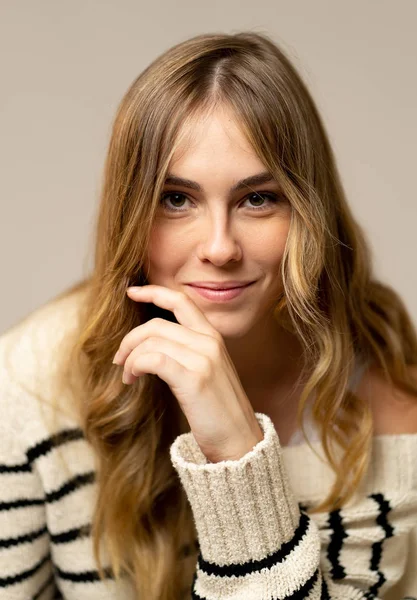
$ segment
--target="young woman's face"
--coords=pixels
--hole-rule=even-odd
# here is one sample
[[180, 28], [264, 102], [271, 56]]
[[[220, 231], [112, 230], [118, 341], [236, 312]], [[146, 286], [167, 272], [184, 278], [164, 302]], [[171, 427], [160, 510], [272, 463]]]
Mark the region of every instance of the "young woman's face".
[[[224, 109], [219, 109], [209, 117], [192, 125], [192, 144], [177, 151], [168, 170], [170, 176], [189, 180], [188, 184], [166, 182], [161, 199], [158, 215], [153, 227], [148, 253], [149, 269], [148, 282], [183, 292], [193, 300], [213, 326], [225, 338], [242, 337], [258, 323], [271, 317], [271, 311], [282, 288], [280, 268], [290, 223], [291, 211], [289, 202], [282, 196], [278, 182], [273, 181], [252, 184], [233, 190], [237, 183], [244, 179], [265, 173], [266, 169], [236, 125], [231, 114]], [[221, 284], [229, 281], [254, 282], [235, 297], [226, 301], [204, 298], [191, 284], [195, 282], [213, 282]]]

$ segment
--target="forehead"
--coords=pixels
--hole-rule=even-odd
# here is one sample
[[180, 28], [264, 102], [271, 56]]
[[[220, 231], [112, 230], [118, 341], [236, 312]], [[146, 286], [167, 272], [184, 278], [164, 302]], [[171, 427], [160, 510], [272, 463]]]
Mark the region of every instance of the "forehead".
[[261, 166], [262, 164], [248, 140], [243, 130], [239, 125], [237, 117], [231, 109], [221, 106], [204, 113], [200, 113], [189, 118], [182, 126], [177, 137], [175, 150], [170, 163], [171, 170], [175, 164], [190, 162], [193, 157], [197, 160], [207, 160], [211, 163], [236, 160]]

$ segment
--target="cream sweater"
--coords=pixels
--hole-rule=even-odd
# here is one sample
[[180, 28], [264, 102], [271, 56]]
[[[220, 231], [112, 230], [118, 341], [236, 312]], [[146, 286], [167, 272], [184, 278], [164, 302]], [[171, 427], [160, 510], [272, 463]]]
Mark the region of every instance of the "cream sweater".
[[[398, 600], [417, 596], [417, 435], [382, 435], [374, 437], [370, 469], [357, 494], [342, 510], [308, 516], [306, 509], [321, 500], [333, 481], [334, 475], [326, 463], [318, 441], [313, 444], [318, 456], [304, 443], [282, 448], [271, 419], [265, 414], [255, 413], [265, 437], [240, 460], [209, 464], [190, 433], [179, 435], [170, 448], [170, 457], [190, 502], [198, 535], [194, 556], [184, 547], [184, 560], [194, 560], [195, 570], [192, 593], [184, 589], [184, 598], [215, 600], [328, 600], [373, 599]], [[79, 298], [75, 296], [40, 309], [0, 337], [0, 600], [46, 599], [87, 600], [133, 600], [133, 593], [128, 581], [99, 580], [93, 555], [90, 528], [96, 495], [94, 454], [83, 435], [68, 398], [58, 399], [62, 409], [58, 419], [53, 420], [53, 375], [56, 355], [67, 330], [76, 323]], [[51, 402], [41, 403], [31, 391], [31, 382], [42, 384], [42, 392]], [[11, 374], [17, 372], [24, 385], [17, 383]]]

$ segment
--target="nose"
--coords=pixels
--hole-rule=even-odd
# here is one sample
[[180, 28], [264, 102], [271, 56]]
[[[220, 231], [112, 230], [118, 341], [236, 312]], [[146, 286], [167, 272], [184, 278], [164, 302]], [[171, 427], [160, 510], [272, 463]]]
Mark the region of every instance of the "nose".
[[203, 226], [199, 235], [200, 241], [197, 248], [197, 257], [202, 261], [209, 261], [217, 266], [221, 266], [231, 261], [236, 262], [240, 260], [242, 255], [242, 241], [235, 230], [227, 216], [212, 216], [207, 219], [207, 223]]

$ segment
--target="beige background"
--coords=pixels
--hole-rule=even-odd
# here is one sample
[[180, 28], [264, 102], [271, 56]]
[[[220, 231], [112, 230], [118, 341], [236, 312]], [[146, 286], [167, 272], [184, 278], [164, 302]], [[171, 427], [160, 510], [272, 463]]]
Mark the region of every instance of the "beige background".
[[123, 0], [0, 0], [0, 166], [1, 220], [0, 224], [1, 290], [0, 333], [83, 275], [92, 262], [88, 244], [112, 118], [120, 99], [134, 78], [152, 59], [173, 44], [199, 33], [251, 29], [270, 34], [289, 54], [309, 86], [323, 116], [336, 153], [341, 174], [354, 213], [367, 232], [374, 253], [376, 273], [400, 292], [413, 317], [417, 321], [416, 228], [417, 50], [417, 0], [258, 0], [254, 1], [232, 0], [144, 2]]

